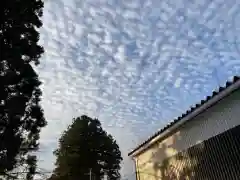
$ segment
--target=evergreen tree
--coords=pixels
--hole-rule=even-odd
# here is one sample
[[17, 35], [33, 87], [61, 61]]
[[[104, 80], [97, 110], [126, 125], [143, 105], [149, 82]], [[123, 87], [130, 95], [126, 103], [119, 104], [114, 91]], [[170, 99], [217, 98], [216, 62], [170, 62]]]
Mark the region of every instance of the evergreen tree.
[[121, 153], [118, 146], [116, 142], [111, 135], [102, 129], [101, 124], [98, 119], [93, 119], [86, 116], [82, 116], [72, 120], [74, 121], [62, 135], [59, 141], [59, 148], [55, 152], [56, 157], [57, 155], [56, 167], [52, 176], [48, 180], [89, 180], [90, 175], [93, 180], [100, 180], [106, 175], [112, 180], [116, 180], [120, 179], [120, 164], [122, 160]]
[[42, 0], [1, 0], [2, 7], [0, 12], [2, 20], [0, 28], [0, 177], [5, 176], [13, 178], [18, 173], [13, 173], [10, 176], [10, 172], [26, 165], [28, 165], [29, 172], [26, 177], [28, 179], [32, 179], [36, 163], [36, 157], [30, 152], [37, 151], [40, 129], [46, 125], [42, 109], [39, 104], [41, 93], [40, 87], [40, 82], [37, 75], [32, 66], [33, 64], [38, 65], [39, 63], [39, 59], [44, 51], [42, 47], [38, 45], [39, 35], [38, 29], [43, 25], [39, 18], [42, 16], [42, 12], [43, 4]]

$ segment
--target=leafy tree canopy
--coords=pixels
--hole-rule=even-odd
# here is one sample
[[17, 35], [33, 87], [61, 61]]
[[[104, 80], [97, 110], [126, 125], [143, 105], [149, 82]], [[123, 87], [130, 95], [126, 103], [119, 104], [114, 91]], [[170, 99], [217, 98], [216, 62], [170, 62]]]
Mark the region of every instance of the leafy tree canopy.
[[43, 25], [39, 18], [42, 16], [43, 0], [3, 0], [1, 3], [2, 7], [0, 12], [2, 20], [0, 28], [0, 176], [9, 177], [17, 177], [15, 170], [20, 167], [24, 169], [27, 168], [28, 173], [25, 178], [32, 179], [36, 167], [36, 157], [30, 152], [37, 150], [40, 129], [46, 125], [42, 109], [39, 104], [41, 93], [40, 87], [40, 82], [37, 75], [32, 66], [33, 62], [35, 65], [39, 64], [39, 59], [44, 51], [42, 47], [38, 45], [39, 37], [38, 28]]
[[59, 140], [59, 147], [54, 153], [57, 157], [56, 163], [56, 167], [53, 174], [49, 180], [89, 180], [90, 173], [93, 180], [99, 180], [103, 178], [105, 173], [108, 177], [108, 178], [112, 180], [116, 180], [120, 179], [120, 164], [122, 160], [121, 153], [118, 145], [111, 135], [102, 129], [101, 124], [98, 119], [93, 119], [85, 115], [80, 117], [73, 119], [73, 122], [63, 134]]

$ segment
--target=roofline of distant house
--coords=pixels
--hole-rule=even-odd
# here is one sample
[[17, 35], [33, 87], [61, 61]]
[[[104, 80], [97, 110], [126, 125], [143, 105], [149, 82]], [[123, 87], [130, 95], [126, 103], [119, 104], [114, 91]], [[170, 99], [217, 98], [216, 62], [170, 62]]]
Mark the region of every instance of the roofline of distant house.
[[177, 118], [172, 122], [149, 138], [129, 153], [128, 156], [130, 156], [134, 157], [140, 153], [148, 148], [155, 143], [160, 139], [167, 136], [167, 135], [175, 130], [181, 125], [186, 122], [190, 120], [204, 111], [222, 99], [230, 94], [234, 91], [240, 88], [240, 77], [236, 76], [235, 76], [232, 81], [233, 82], [227, 82], [225, 86], [226, 87], [220, 87], [218, 91], [214, 91], [211, 96], [207, 96], [205, 100], [202, 100], [200, 104], [197, 104], [185, 113], [180, 116]]

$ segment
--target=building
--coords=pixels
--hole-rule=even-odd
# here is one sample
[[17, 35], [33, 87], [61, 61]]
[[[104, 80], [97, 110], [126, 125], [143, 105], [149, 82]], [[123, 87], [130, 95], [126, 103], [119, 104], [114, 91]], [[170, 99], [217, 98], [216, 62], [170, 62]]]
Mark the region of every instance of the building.
[[133, 158], [136, 168], [136, 179], [139, 180], [222, 180], [240, 180], [240, 78], [235, 76], [232, 82], [227, 82], [225, 87], [220, 87], [218, 91], [214, 91], [211, 96], [206, 97], [206, 99], [197, 104], [185, 113], [166, 126], [129, 153], [129, 155]]

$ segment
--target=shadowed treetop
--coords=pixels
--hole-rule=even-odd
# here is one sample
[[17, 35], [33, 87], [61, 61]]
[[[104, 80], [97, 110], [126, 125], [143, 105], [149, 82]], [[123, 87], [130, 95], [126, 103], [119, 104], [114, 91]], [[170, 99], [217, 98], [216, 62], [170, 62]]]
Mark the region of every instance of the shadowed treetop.
[[72, 120], [74, 121], [63, 134], [59, 140], [59, 148], [55, 152], [56, 157], [57, 155], [56, 167], [52, 176], [50, 179], [67, 179], [71, 180], [78, 179], [89, 179], [89, 174], [91, 170], [93, 180], [99, 180], [103, 178], [104, 174], [108, 176], [111, 180], [116, 180], [120, 179], [120, 164], [122, 160], [121, 153], [118, 146], [116, 142], [111, 135], [102, 129], [100, 121], [86, 116], [82, 116]]

